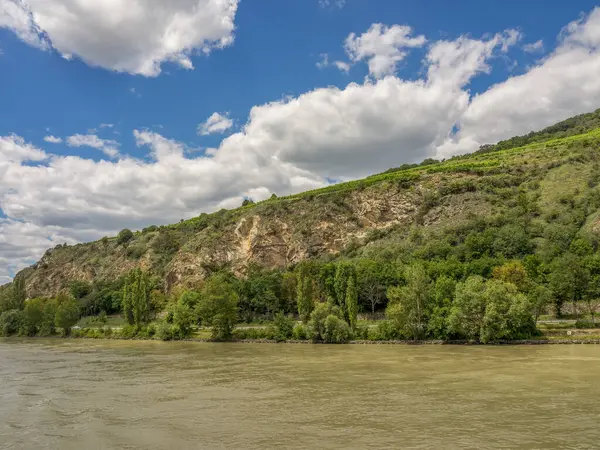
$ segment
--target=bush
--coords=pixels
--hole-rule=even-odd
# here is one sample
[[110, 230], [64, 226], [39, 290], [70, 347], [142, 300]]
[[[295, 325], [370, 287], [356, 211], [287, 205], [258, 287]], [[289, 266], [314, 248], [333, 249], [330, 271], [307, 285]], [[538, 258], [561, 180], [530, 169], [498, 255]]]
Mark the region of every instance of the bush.
[[379, 341], [383, 341], [396, 340], [401, 338], [398, 329], [388, 320], [384, 320], [379, 323], [376, 328], [369, 329], [368, 334], [369, 340]]
[[22, 326], [25, 320], [23, 311], [18, 310], [10, 310], [6, 311], [0, 315], [0, 335], [5, 336], [10, 336], [18, 333]]
[[235, 329], [232, 335], [233, 339], [238, 340], [261, 340], [266, 339], [271, 340], [276, 339], [276, 332], [274, 328], [248, 328], [246, 329]]
[[129, 242], [134, 236], [132, 231], [128, 229], [123, 229], [118, 233], [117, 238], [117, 243], [120, 245]]
[[276, 314], [273, 322], [274, 328], [274, 336], [277, 341], [284, 341], [292, 338], [294, 326], [296, 322], [294, 318], [290, 316], [287, 316], [280, 312], [281, 313]]
[[331, 305], [330, 303], [318, 303], [315, 307], [311, 314], [309, 323], [308, 324], [308, 333], [307, 333], [311, 340], [316, 341], [325, 341], [326, 331], [326, 320], [328, 316], [332, 315], [342, 319], [342, 313], [339, 307]]
[[308, 338], [307, 333], [307, 331], [305, 327], [302, 323], [297, 323], [294, 327], [292, 331], [292, 335], [293, 339], [298, 340], [305, 340]]
[[369, 338], [369, 327], [367, 326], [362, 326], [358, 325], [354, 331], [354, 339], [359, 340], [368, 340]]
[[351, 331], [350, 327], [347, 322], [332, 314], [326, 317], [325, 322], [325, 328], [324, 341], [328, 343], [333, 343], [338, 344], [347, 342], [351, 337]]

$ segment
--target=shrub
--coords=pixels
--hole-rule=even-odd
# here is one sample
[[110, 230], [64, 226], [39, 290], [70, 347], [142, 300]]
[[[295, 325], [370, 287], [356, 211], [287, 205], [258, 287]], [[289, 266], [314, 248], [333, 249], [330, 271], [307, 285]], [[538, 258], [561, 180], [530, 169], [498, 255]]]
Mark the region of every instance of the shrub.
[[369, 340], [380, 341], [396, 340], [401, 338], [398, 329], [388, 320], [384, 320], [379, 323], [376, 328], [369, 329], [368, 334]]
[[287, 316], [280, 312], [281, 313], [276, 314], [274, 320], [274, 336], [277, 341], [284, 341], [290, 339], [292, 336], [295, 323], [296, 323], [293, 317]]
[[302, 323], [297, 323], [294, 327], [292, 331], [292, 335], [293, 339], [298, 340], [306, 340], [307, 338], [307, 331], [305, 327]]
[[351, 337], [351, 331], [350, 327], [347, 322], [332, 314], [326, 317], [325, 322], [325, 328], [324, 341], [328, 343], [334, 343], [338, 344], [347, 342]]
[[6, 311], [0, 315], [0, 335], [5, 336], [10, 336], [18, 333], [21, 328], [25, 318], [23, 312], [19, 310], [10, 310]]
[[328, 303], [318, 303], [311, 314], [309, 324], [309, 332], [308, 334], [313, 341], [324, 341], [326, 334], [326, 320], [328, 316], [332, 315], [342, 319], [342, 314], [339, 308]]
[[123, 229], [118, 233], [117, 238], [117, 243], [120, 245], [129, 242], [134, 236], [132, 231], [128, 229]]

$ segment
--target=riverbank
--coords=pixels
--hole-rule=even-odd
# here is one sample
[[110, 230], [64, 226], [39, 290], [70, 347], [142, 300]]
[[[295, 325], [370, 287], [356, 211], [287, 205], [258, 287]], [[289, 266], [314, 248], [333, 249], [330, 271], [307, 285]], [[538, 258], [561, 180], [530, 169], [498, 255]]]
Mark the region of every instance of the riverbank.
[[442, 345], [459, 346], [499, 346], [522, 345], [566, 345], [575, 344], [579, 345], [588, 344], [600, 345], [600, 338], [593, 338], [585, 339], [577, 338], [535, 339], [500, 341], [485, 344], [480, 342], [463, 340], [444, 341], [440, 340], [352, 340], [344, 343], [336, 344], [332, 344], [324, 342], [315, 342], [308, 340], [284, 340], [280, 341], [268, 339], [237, 339], [225, 341], [219, 341], [203, 338], [191, 338], [176, 340], [164, 341], [153, 338], [136, 337], [132, 338], [115, 336], [107, 337], [73, 336], [56, 336], [35, 336], [31, 337], [15, 336], [1, 338], [1, 339], [30, 340], [52, 339], [63, 340], [106, 340], [129, 341], [133, 342], [137, 341], [144, 342], [152, 341], [159, 342], [184, 342], [207, 343], [231, 343], [254, 344], [278, 344], [329, 345], [393, 345], [416, 346], [438, 346]]

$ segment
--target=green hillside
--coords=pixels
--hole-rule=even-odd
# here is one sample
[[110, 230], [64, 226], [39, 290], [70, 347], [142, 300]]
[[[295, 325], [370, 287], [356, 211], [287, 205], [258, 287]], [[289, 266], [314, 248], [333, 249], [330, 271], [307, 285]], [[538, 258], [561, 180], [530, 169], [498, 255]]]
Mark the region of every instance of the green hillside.
[[[18, 284], [4, 286], [0, 292], [0, 311], [20, 311], [25, 305], [24, 298], [74, 298], [82, 315], [124, 313], [139, 328], [169, 312], [159, 323], [166, 331], [185, 334], [199, 323], [226, 330], [221, 337], [229, 337], [234, 321], [272, 320], [277, 314], [295, 314], [306, 323], [296, 334], [318, 340], [343, 340], [344, 336], [390, 339], [407, 338], [499, 340], [531, 337], [535, 332], [535, 320], [540, 314], [569, 315], [591, 321], [600, 295], [600, 110], [572, 118], [543, 130], [480, 148], [477, 152], [443, 161], [426, 160], [422, 164], [404, 165], [367, 178], [209, 214], [167, 226], [150, 226], [133, 234], [124, 229], [118, 236], [90, 243], [50, 249], [37, 264], [17, 275]], [[356, 312], [385, 313], [387, 320], [368, 330], [356, 325]], [[279, 328], [292, 329], [279, 315]], [[184, 316], [189, 323], [176, 323]]]

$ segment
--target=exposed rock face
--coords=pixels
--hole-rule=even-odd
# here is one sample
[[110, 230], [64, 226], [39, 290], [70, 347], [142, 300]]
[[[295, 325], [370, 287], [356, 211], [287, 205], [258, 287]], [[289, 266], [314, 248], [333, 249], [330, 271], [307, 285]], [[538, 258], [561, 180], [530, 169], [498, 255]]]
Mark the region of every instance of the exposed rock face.
[[[414, 189], [402, 189], [394, 185], [376, 186], [334, 197], [326, 196], [304, 199], [284, 200], [241, 210], [234, 216], [235, 220], [219, 228], [209, 227], [195, 233], [186, 233], [179, 239], [183, 243], [164, 268], [165, 285], [169, 290], [178, 285], [197, 286], [211, 271], [228, 266], [235, 274], [242, 275], [250, 262], [269, 268], [283, 268], [309, 258], [327, 254], [336, 254], [352, 241], [362, 241], [371, 230], [412, 223], [420, 201], [420, 194]], [[148, 243], [147, 249], [138, 260], [128, 255], [128, 249], [112, 240], [108, 243], [97, 242], [69, 247], [60, 247], [49, 250], [27, 275], [28, 295], [54, 295], [74, 280], [114, 279], [139, 266], [152, 270], [153, 236], [149, 234], [136, 234], [135, 240], [129, 243], [130, 248]]]

